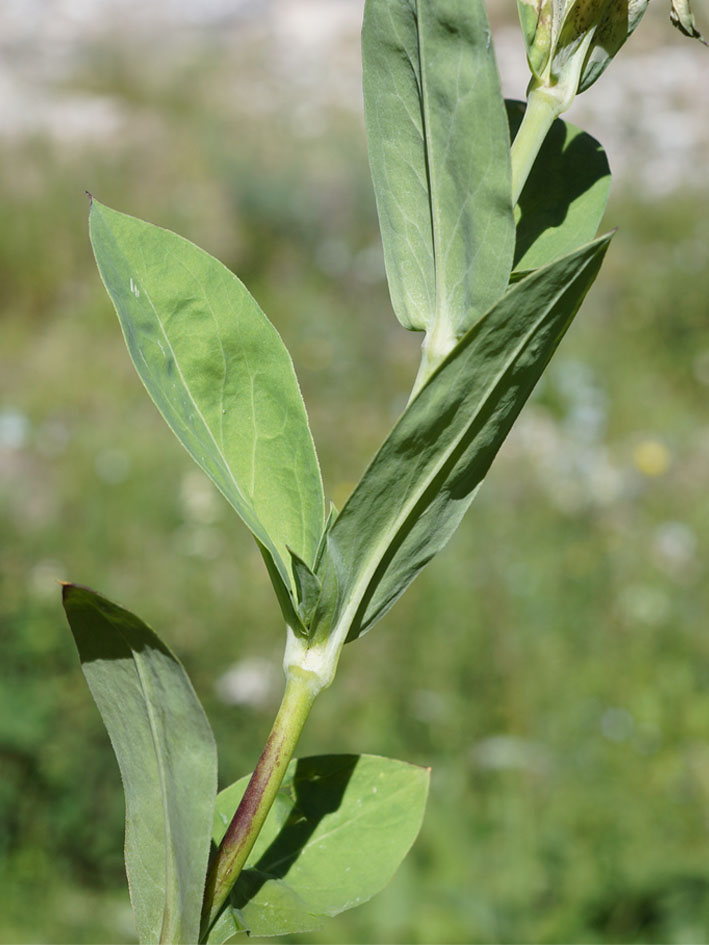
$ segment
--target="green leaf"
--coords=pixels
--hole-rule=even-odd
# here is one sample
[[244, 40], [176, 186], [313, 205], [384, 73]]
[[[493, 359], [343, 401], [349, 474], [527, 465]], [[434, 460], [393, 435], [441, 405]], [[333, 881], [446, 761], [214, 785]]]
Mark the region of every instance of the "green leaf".
[[347, 628], [350, 641], [371, 627], [393, 604], [421, 569], [449, 540], [519, 413], [564, 334], [598, 272], [610, 238], [606, 236], [532, 274], [510, 288], [506, 295], [468, 332], [409, 405], [342, 510], [329, 535], [328, 549], [318, 573], [323, 585], [322, 600], [311, 631], [316, 642], [328, 638], [335, 628]]
[[217, 783], [216, 748], [209, 723], [181, 664], [155, 634], [137, 617], [86, 588], [67, 583], [63, 587], [63, 604], [80, 655], [82, 668], [109, 735], [121, 771], [126, 803], [125, 859], [131, 898], [140, 942], [192, 943], [197, 942]]
[[457, 338], [504, 292], [509, 276], [514, 244], [508, 130], [483, 0], [366, 0], [362, 38], [365, 110], [370, 162], [380, 222], [386, 267], [393, 307], [403, 327], [415, 330], [438, 330]]
[[[595, 237], [606, 207], [610, 188], [610, 170], [604, 149], [594, 138], [570, 123], [557, 119], [549, 131], [515, 209], [517, 225], [517, 239], [515, 251], [515, 273], [536, 269], [584, 245]], [[516, 135], [525, 109], [524, 102], [506, 101], [512, 139]]]
[[[399, 761], [368, 755], [333, 755], [292, 760], [278, 795], [228, 903], [208, 935], [207, 942], [217, 945], [229, 940], [235, 933], [248, 930], [252, 935], [281, 935], [318, 928], [326, 916], [332, 916], [367, 901], [388, 883], [420, 831], [428, 790], [430, 770]], [[221, 840], [250, 779], [246, 776], [218, 794], [213, 839], [217, 845]]]
[[292, 361], [278, 333], [240, 281], [219, 262], [188, 241], [168, 231], [109, 209], [92, 199], [90, 218], [91, 238], [101, 276], [115, 306], [133, 362], [152, 399], [182, 444], [220, 489], [273, 560], [286, 586], [292, 588], [287, 547], [291, 548], [305, 561], [313, 563], [324, 524], [324, 497], [319, 467]]

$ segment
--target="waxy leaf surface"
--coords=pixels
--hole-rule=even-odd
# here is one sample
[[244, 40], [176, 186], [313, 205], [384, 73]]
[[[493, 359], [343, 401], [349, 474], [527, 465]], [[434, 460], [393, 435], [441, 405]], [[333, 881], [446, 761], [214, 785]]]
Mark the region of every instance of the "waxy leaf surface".
[[156, 635], [137, 617], [86, 588], [68, 584], [63, 587], [64, 608], [80, 655], [82, 668], [109, 735], [119, 765], [125, 794], [126, 812], [125, 860], [132, 902], [140, 943], [192, 943], [197, 942], [217, 783], [216, 747], [209, 724], [183, 667]]
[[449, 540], [519, 413], [564, 334], [599, 269], [610, 237], [604, 237], [532, 274], [510, 288], [506, 295], [468, 332], [408, 406], [342, 510], [328, 537], [328, 548], [318, 572], [324, 590], [311, 632], [315, 640], [325, 640], [336, 628], [348, 627], [348, 640], [356, 638], [385, 613], [423, 567]]
[[312, 565], [324, 524], [324, 497], [319, 467], [292, 361], [278, 333], [241, 282], [218, 261], [193, 244], [171, 232], [109, 209], [92, 199], [90, 234], [100, 273], [115, 306], [133, 362], [154, 402], [180, 441], [227, 498], [273, 561], [286, 587], [292, 588], [288, 547]]
[[427, 331], [440, 324], [445, 335], [458, 338], [503, 292], [509, 277], [514, 245], [508, 128], [483, 0], [366, 0], [362, 38], [365, 110], [370, 160], [391, 297], [396, 316], [406, 328]]
[[[318, 928], [326, 918], [367, 901], [388, 883], [420, 831], [428, 790], [429, 770], [403, 762], [369, 755], [331, 755], [292, 760], [273, 807], [226, 906], [206, 939], [213, 945], [227, 941], [236, 933], [248, 930], [253, 935], [279, 935]], [[246, 776], [217, 795], [213, 842], [219, 844], [248, 783]]]
[[[607, 204], [611, 181], [609, 165], [603, 148], [594, 138], [570, 123], [557, 119], [549, 131], [515, 209], [517, 228], [514, 268], [517, 273], [538, 268], [586, 244], [596, 236]], [[511, 137], [516, 136], [525, 108], [522, 102], [506, 101]]]

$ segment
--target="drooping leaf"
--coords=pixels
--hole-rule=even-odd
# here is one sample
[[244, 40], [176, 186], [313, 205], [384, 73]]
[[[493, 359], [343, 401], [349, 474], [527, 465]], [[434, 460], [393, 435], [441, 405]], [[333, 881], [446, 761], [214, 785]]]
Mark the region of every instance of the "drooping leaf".
[[311, 630], [313, 641], [325, 640], [336, 629], [349, 628], [348, 641], [357, 638], [388, 610], [422, 568], [449, 540], [519, 413], [564, 334], [597, 273], [610, 238], [606, 236], [538, 270], [510, 288], [506, 295], [468, 332], [408, 406], [342, 510], [329, 535], [328, 548], [318, 572], [324, 591]]
[[508, 130], [483, 0], [366, 0], [362, 38], [365, 110], [370, 160], [392, 303], [399, 321], [408, 329], [431, 330], [436, 323], [449, 337], [459, 337], [503, 292], [508, 280], [514, 244], [514, 225], [512, 216]]
[[133, 362], [152, 399], [182, 444], [220, 489], [273, 560], [287, 588], [292, 588], [287, 546], [307, 562], [313, 563], [324, 524], [324, 495], [318, 463], [292, 361], [278, 333], [241, 282], [218, 261], [188, 241], [171, 232], [109, 209], [92, 199], [90, 218], [90, 235], [101, 276], [115, 306]]
[[[333, 755], [300, 759], [290, 764], [278, 796], [227, 904], [206, 938], [210, 945], [226, 942], [237, 932], [249, 930], [252, 935], [281, 935], [318, 928], [326, 918], [367, 901], [388, 883], [420, 831], [428, 790], [429, 770], [403, 762], [369, 755]], [[218, 794], [213, 839], [218, 845], [249, 782], [246, 776]]]
[[[516, 273], [535, 269], [584, 245], [595, 237], [606, 207], [610, 188], [610, 168], [603, 148], [594, 138], [570, 123], [557, 118], [549, 131], [515, 209], [517, 232], [514, 266]], [[525, 103], [507, 100], [511, 137], [516, 136], [525, 108]]]
[[63, 587], [63, 604], [81, 659], [82, 669], [107, 730], [120, 768], [126, 803], [125, 859], [132, 902], [140, 943], [192, 943], [197, 942], [217, 783], [216, 747], [208, 721], [185, 672], [178, 660], [148, 627], [135, 616], [86, 588], [66, 583]]

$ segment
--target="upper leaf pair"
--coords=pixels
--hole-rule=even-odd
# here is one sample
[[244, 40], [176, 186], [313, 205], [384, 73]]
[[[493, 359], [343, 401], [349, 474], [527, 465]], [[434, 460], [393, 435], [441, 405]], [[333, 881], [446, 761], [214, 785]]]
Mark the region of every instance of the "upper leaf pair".
[[441, 349], [450, 350], [458, 338], [501, 296], [507, 284], [514, 250], [515, 229], [511, 206], [509, 140], [506, 118], [484, 4], [478, 0], [367, 0], [362, 35], [365, 110], [371, 168], [379, 214], [386, 267], [393, 307], [403, 327], [438, 335]]
[[92, 199], [90, 218], [90, 234], [100, 273], [115, 306], [133, 362], [153, 400], [180, 441], [241, 516], [260, 545], [288, 623], [298, 629], [298, 586], [293, 572], [292, 555], [312, 569], [324, 527], [324, 494], [319, 466], [293, 364], [281, 338], [242, 283], [217, 260], [176, 234], [109, 209]]
[[[311, 629], [316, 641], [330, 636], [356, 638], [385, 613], [429, 559], [445, 545], [462, 518], [491, 462], [596, 275], [608, 241], [591, 242], [605, 208], [610, 178], [606, 158], [597, 142], [569, 124], [557, 121], [544, 145], [533, 177], [512, 214], [507, 121], [516, 132], [522, 106], [502, 102], [483, 4], [472, 0], [367, 0], [363, 32], [366, 112], [369, 148], [392, 302], [401, 324], [445, 339], [428, 377], [371, 464], [327, 536], [326, 551], [317, 570], [323, 589]], [[534, 269], [539, 271], [507, 291], [510, 275], [516, 283]]]

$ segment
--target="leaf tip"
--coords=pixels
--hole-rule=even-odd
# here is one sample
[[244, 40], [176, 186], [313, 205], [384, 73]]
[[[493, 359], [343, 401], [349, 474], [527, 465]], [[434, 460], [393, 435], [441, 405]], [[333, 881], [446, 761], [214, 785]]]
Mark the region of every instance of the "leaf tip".
[[72, 582], [61, 580], [56, 581], [60, 585], [62, 594], [62, 600], [64, 604], [71, 595], [85, 593], [96, 597], [100, 596], [95, 591], [87, 586]]
[[71, 593], [76, 587], [72, 582], [65, 581], [57, 578], [57, 584], [61, 587], [62, 601], [64, 604]]
[[70, 612], [76, 604], [76, 596], [77, 586], [70, 582], [59, 580], [58, 583], [61, 589], [61, 601], [63, 609], [68, 619], [70, 615]]

